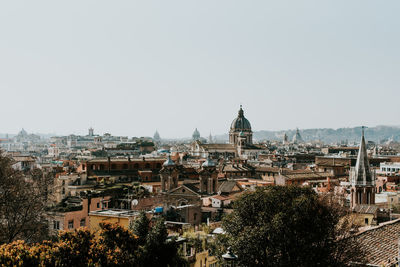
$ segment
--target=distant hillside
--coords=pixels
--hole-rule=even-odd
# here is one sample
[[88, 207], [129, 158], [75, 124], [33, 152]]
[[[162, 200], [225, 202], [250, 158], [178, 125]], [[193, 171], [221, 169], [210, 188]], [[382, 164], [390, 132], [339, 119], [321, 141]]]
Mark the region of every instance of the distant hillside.
[[[320, 140], [326, 143], [334, 143], [343, 141], [354, 142], [359, 142], [360, 137], [361, 133], [361, 127], [355, 127], [351, 128], [345, 128], [333, 129], [329, 128], [311, 129], [301, 129], [299, 130], [302, 137], [305, 141]], [[390, 126], [378, 126], [374, 127], [368, 128], [365, 131], [365, 136], [368, 141], [380, 142], [384, 142], [393, 137], [394, 141], [400, 141], [400, 127]], [[282, 140], [285, 132], [288, 136], [291, 141], [296, 131], [294, 128], [293, 130], [271, 131], [258, 131], [254, 132], [254, 140]], [[216, 136], [217, 140], [228, 140], [228, 134]]]

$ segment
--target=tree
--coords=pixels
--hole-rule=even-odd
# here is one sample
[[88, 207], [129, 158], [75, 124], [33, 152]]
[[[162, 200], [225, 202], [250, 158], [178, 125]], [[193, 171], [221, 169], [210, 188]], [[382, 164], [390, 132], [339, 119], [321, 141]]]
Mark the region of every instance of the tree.
[[[219, 255], [224, 254], [229, 246], [238, 257], [238, 266], [342, 266], [350, 261], [360, 262], [362, 257], [361, 251], [354, 250], [350, 251], [345, 248], [351, 240], [348, 235], [349, 221], [341, 220], [343, 210], [334, 205], [331, 200], [321, 199], [311, 188], [297, 187], [292, 186], [286, 187], [277, 186], [260, 189], [256, 191], [244, 194], [234, 204], [234, 209], [232, 213], [224, 217], [222, 226], [227, 233], [219, 238]], [[343, 239], [347, 242], [337, 242]]]
[[167, 240], [168, 234], [165, 224], [165, 220], [161, 217], [158, 218], [157, 217], [153, 226], [148, 233], [146, 242], [144, 246], [142, 246], [141, 254], [142, 256], [141, 266], [184, 266], [185, 261], [179, 256], [177, 246], [174, 239], [170, 240]]
[[138, 242], [141, 246], [145, 244], [147, 239], [147, 237], [149, 230], [149, 224], [150, 222], [145, 212], [143, 211], [141, 211], [138, 217], [139, 218], [136, 218], [133, 224], [130, 228], [132, 229], [134, 234], [138, 236]]
[[36, 169], [30, 172], [25, 173], [17, 170], [12, 167], [14, 162], [11, 158], [3, 155], [0, 150], [0, 243], [11, 242], [18, 239], [22, 239], [29, 242], [39, 241], [46, 237], [48, 228], [45, 216], [45, 209], [52, 180], [50, 176], [44, 175], [41, 170]]

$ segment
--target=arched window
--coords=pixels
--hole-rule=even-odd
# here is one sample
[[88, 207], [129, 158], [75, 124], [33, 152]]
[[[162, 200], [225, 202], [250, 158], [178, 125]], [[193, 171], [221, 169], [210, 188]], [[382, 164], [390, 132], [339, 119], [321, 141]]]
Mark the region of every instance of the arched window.
[[150, 169], [150, 164], [148, 163], [145, 164], [145, 169]]
[[100, 170], [104, 170], [105, 168], [104, 164], [100, 164]]
[[139, 169], [139, 164], [137, 163], [134, 164], [134, 169]]

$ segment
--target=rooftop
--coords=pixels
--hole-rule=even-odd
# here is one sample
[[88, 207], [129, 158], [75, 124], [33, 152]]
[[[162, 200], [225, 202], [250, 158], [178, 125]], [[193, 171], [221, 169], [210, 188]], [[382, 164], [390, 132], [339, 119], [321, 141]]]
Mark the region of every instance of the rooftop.
[[91, 216], [97, 216], [116, 217], [121, 217], [128, 218], [130, 217], [139, 215], [139, 212], [130, 210], [111, 209], [109, 209], [105, 210], [93, 211], [88, 214]]
[[378, 226], [370, 228], [356, 235], [355, 237], [365, 251], [367, 262], [369, 264], [377, 266], [393, 266], [389, 264], [395, 263], [398, 255], [398, 244], [400, 229], [400, 219], [399, 219], [384, 223]]

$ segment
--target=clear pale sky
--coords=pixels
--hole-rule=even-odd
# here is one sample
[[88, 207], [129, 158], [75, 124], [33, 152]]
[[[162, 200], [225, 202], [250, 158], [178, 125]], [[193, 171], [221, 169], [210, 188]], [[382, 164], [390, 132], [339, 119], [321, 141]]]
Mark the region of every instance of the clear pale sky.
[[68, 134], [86, 134], [89, 127], [94, 127], [96, 133], [110, 132], [117, 135], [140, 136], [152, 136], [157, 128], [162, 137], [179, 137], [190, 136], [196, 126], [203, 136], [226, 133], [241, 103], [254, 130], [270, 130], [304, 128], [400, 125], [400, 1], [337, 0], [333, 1], [235, 1], [231, 0], [193, 1], [149, 1], [99, 1], [53, 1], [27, 0], [23, 1], [1, 1], [0, 7], [0, 133], [16, 133], [23, 127], [29, 132]]

